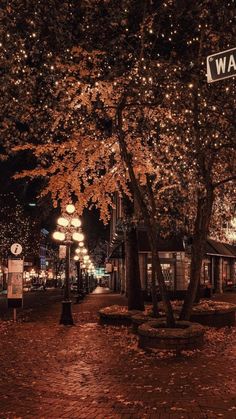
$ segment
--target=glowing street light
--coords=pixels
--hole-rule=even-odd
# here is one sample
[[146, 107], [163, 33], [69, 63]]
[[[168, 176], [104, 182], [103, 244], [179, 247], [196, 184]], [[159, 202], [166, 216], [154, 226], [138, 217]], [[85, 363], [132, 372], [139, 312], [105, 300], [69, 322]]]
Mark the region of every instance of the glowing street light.
[[[84, 239], [84, 235], [80, 232], [81, 223], [80, 219], [74, 216], [75, 208], [73, 204], [69, 204], [66, 206], [66, 210], [64, 214], [58, 218], [57, 222], [57, 226], [58, 230], [53, 233], [53, 238], [58, 241], [65, 243], [66, 247], [66, 267], [65, 272], [64, 295], [64, 299], [62, 302], [62, 311], [60, 320], [60, 324], [67, 325], [72, 325], [74, 324], [72, 316], [70, 294], [70, 248], [73, 240], [81, 243]], [[75, 230], [79, 229], [79, 231]]]

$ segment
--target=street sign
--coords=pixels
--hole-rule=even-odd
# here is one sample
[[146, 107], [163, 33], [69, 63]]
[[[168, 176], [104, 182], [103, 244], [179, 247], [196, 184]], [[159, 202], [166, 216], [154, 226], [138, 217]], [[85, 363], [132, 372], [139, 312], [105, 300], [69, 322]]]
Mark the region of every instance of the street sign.
[[16, 256], [20, 254], [21, 254], [22, 250], [22, 246], [18, 243], [14, 243], [14, 245], [13, 243], [10, 249], [12, 254]]
[[207, 57], [207, 79], [208, 83], [214, 82], [220, 80], [232, 77], [236, 75], [236, 48], [228, 50], [211, 55]]

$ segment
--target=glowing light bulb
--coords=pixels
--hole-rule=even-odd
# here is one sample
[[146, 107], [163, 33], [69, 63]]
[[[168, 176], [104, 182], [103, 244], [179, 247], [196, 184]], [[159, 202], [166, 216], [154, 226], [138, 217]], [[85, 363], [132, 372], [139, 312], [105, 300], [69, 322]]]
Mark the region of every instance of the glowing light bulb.
[[65, 234], [61, 232], [57, 231], [53, 233], [53, 237], [55, 240], [64, 241], [65, 239]]
[[78, 218], [72, 218], [71, 223], [72, 226], [76, 227], [80, 227], [81, 225], [81, 220]]
[[64, 227], [67, 227], [69, 223], [69, 219], [68, 221], [67, 219], [63, 217], [59, 217], [57, 221], [57, 224]]
[[75, 206], [72, 204], [68, 204], [66, 207], [66, 211], [69, 215], [70, 214], [74, 213], [75, 209]]
[[80, 242], [82, 242], [84, 239], [84, 235], [82, 233], [74, 232], [72, 236], [73, 240]]

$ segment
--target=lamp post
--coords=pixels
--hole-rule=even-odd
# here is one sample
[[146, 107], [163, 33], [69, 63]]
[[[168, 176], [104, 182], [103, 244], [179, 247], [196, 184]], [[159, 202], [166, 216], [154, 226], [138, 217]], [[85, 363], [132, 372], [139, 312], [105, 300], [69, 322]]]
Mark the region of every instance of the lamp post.
[[53, 238], [58, 241], [64, 243], [66, 247], [66, 264], [65, 271], [64, 294], [64, 298], [62, 302], [62, 311], [60, 320], [60, 324], [67, 325], [72, 325], [74, 324], [72, 316], [70, 294], [70, 251], [71, 245], [74, 241], [81, 242], [85, 239], [80, 229], [81, 225], [80, 219], [74, 216], [75, 209], [74, 205], [70, 204], [66, 206], [65, 212], [57, 221], [57, 230], [53, 234]]
[[75, 254], [74, 259], [76, 265], [77, 275], [77, 292], [76, 303], [79, 303], [81, 299], [83, 299], [84, 296], [82, 286], [82, 277], [81, 264], [81, 260], [79, 256]]
[[[83, 288], [82, 293], [89, 293], [93, 287], [94, 283], [92, 285], [91, 280], [91, 276], [95, 271], [94, 266], [89, 257], [88, 252], [84, 245], [80, 242], [78, 248], [74, 250], [76, 254], [74, 257], [77, 267], [77, 275], [78, 279], [77, 283], [78, 285], [78, 289], [77, 287], [78, 293], [77, 302], [79, 302], [81, 290], [81, 288]], [[82, 282], [82, 272], [83, 270], [84, 281], [84, 285]]]
[[77, 298], [77, 302], [79, 302], [79, 299], [84, 296], [83, 282], [82, 273], [82, 266], [83, 258], [88, 252], [86, 248], [84, 247], [84, 243], [80, 242], [78, 248], [76, 249], [75, 250], [76, 255], [74, 257], [75, 263], [76, 261], [77, 271], [77, 294], [78, 294]]

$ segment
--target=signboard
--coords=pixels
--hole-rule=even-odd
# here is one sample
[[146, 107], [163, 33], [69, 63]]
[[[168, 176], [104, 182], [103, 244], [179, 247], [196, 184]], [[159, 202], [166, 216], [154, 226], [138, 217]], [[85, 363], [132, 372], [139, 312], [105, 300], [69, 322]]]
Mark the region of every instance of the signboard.
[[207, 79], [208, 83], [214, 82], [220, 80], [232, 77], [236, 75], [236, 47], [222, 52], [211, 55], [207, 57]]
[[18, 243], [14, 243], [11, 247], [10, 249], [12, 254], [17, 256], [17, 255], [21, 254], [22, 250], [22, 246]]
[[111, 273], [113, 271], [113, 267], [112, 263], [106, 263], [105, 268], [105, 269], [107, 273]]
[[8, 273], [23, 273], [23, 259], [9, 259], [8, 262]]
[[60, 245], [59, 248], [59, 258], [62, 259], [66, 258], [66, 246], [64, 245]]
[[105, 275], [105, 268], [103, 268], [99, 267], [101, 268], [96, 268], [95, 273], [95, 274], [97, 278], [101, 277]]
[[9, 259], [8, 262], [8, 286], [7, 290], [8, 306], [9, 308], [13, 308], [22, 307], [23, 287], [23, 259]]

